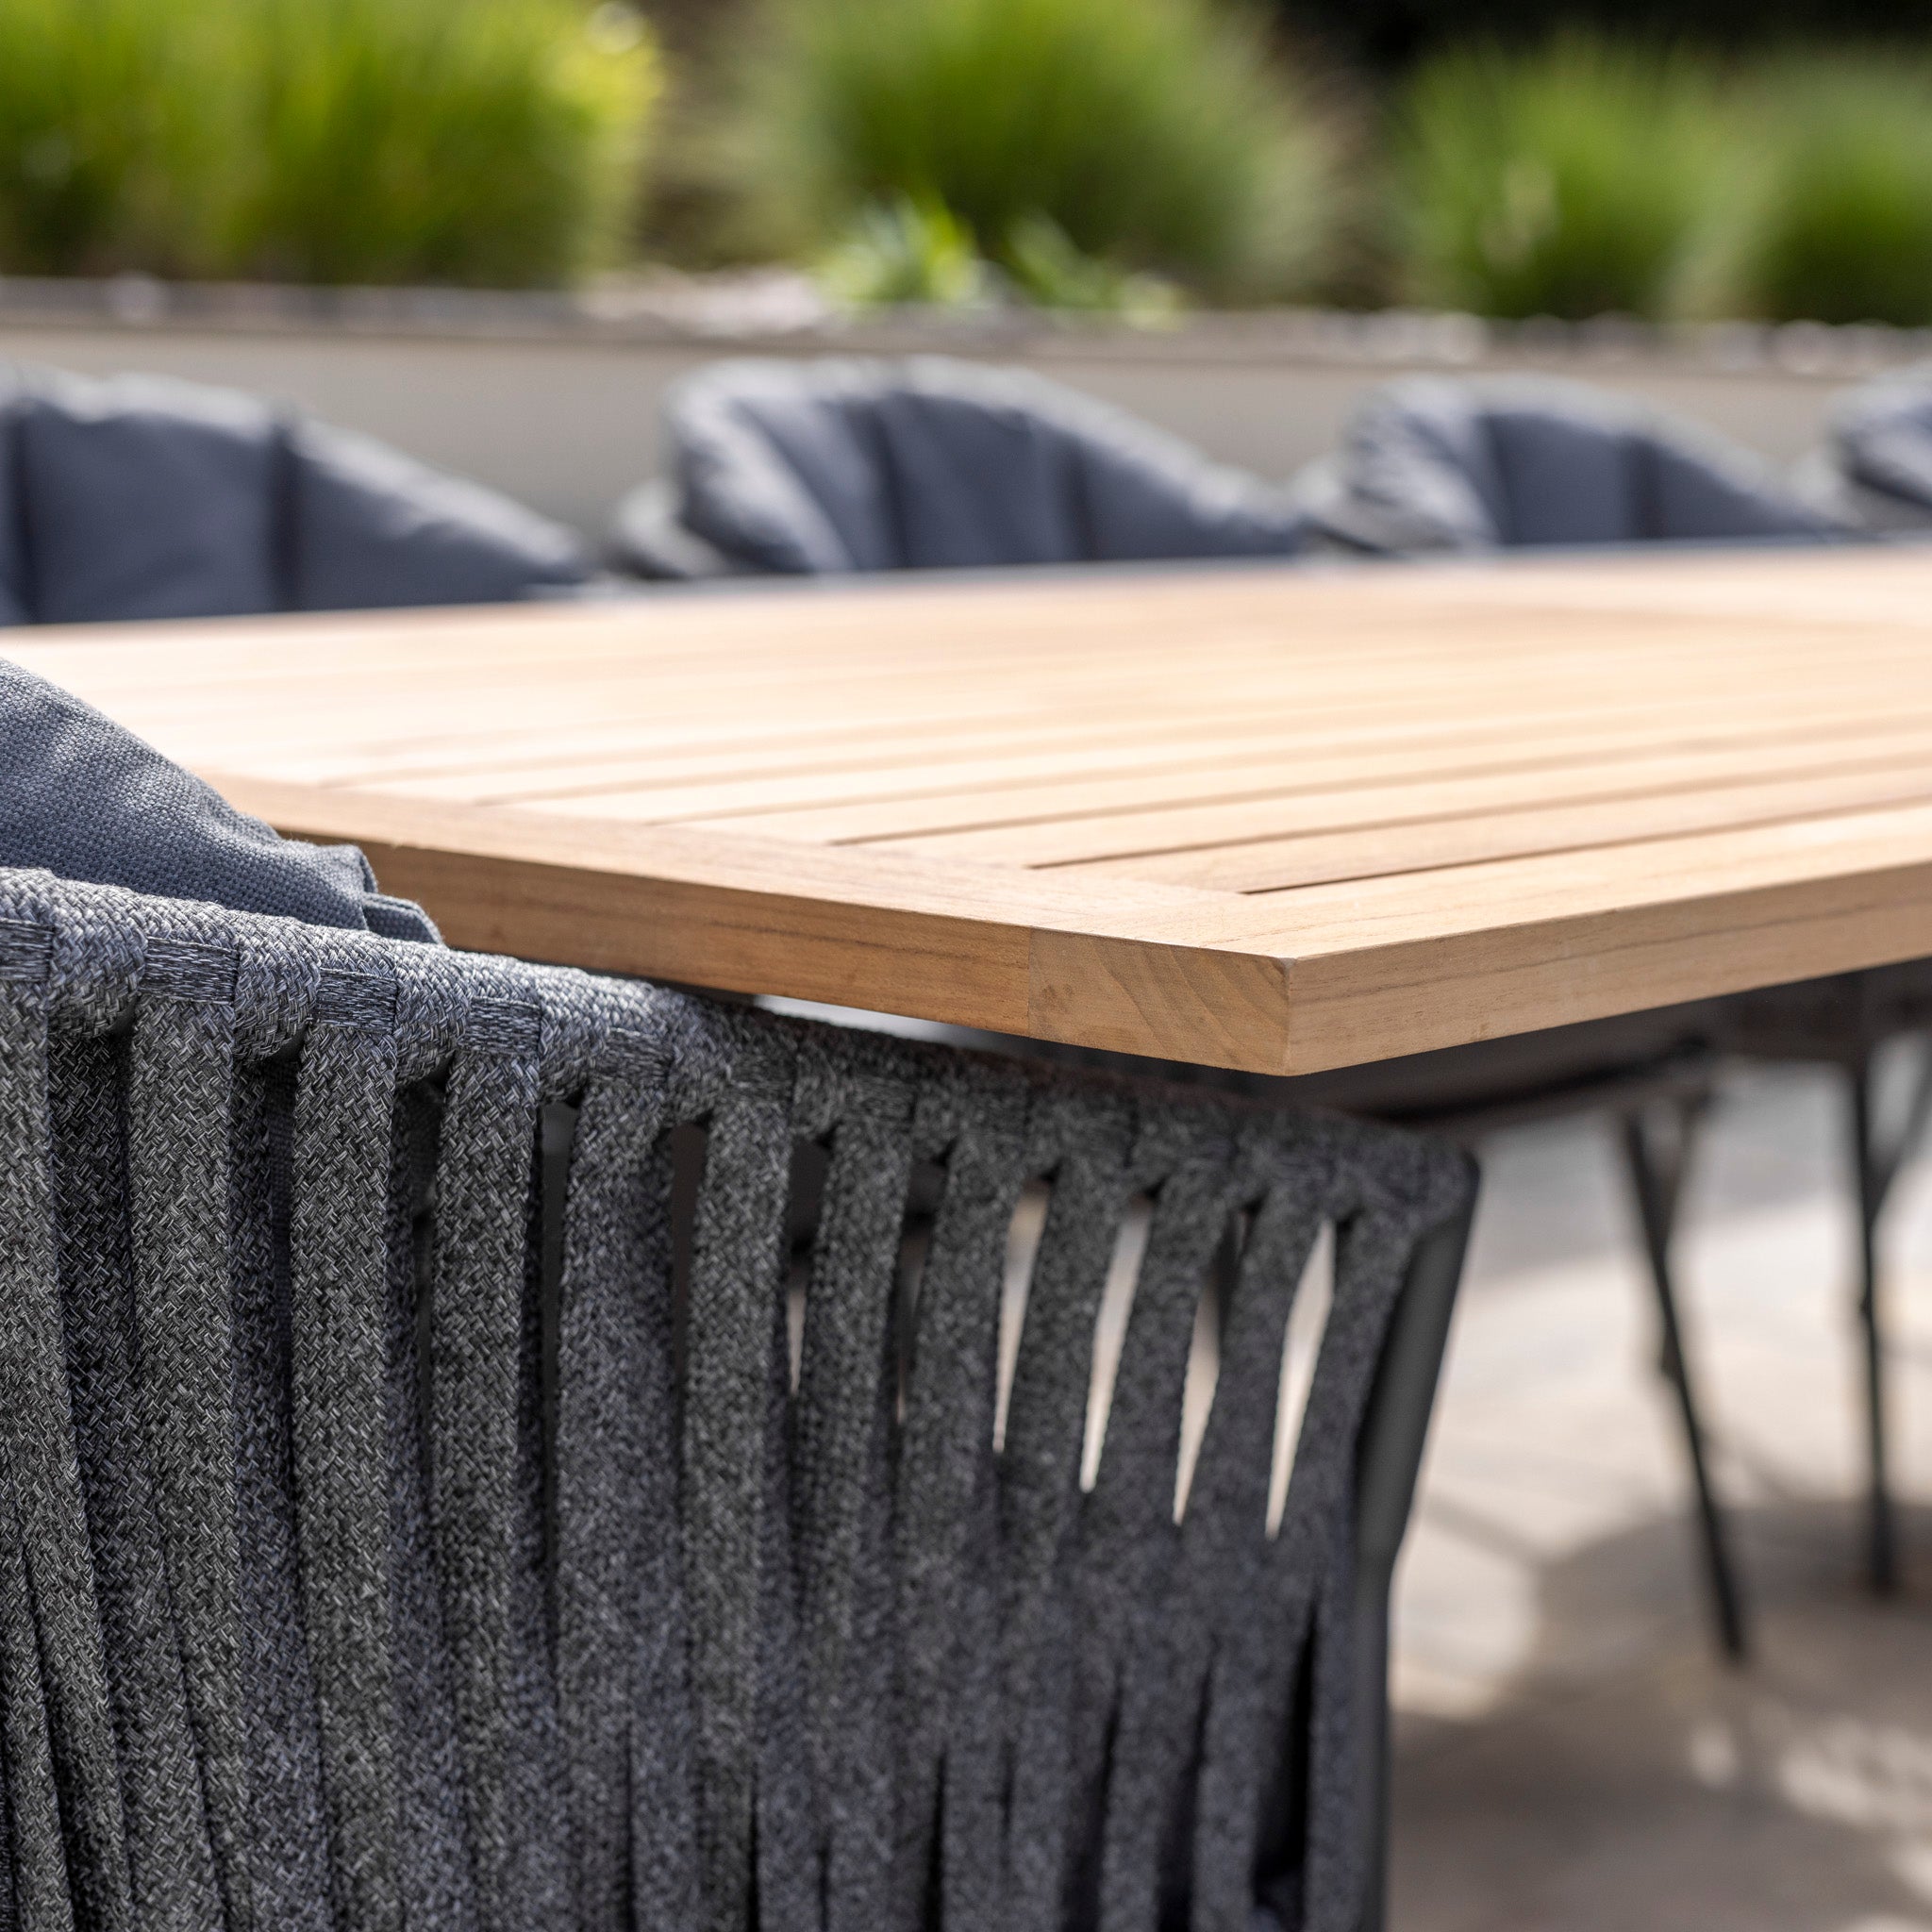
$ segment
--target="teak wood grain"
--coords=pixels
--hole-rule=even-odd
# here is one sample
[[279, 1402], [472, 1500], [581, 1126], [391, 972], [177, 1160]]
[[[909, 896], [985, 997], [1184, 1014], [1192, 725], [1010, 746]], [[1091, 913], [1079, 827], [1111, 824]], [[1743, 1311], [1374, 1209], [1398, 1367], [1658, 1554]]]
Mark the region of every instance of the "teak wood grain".
[[824, 1000], [1122, 1050], [1274, 1072], [1311, 1071], [1932, 953], [1932, 552], [1853, 550], [1321, 570], [1187, 570], [775, 587], [514, 609], [244, 620], [12, 635], [8, 654], [91, 700], [290, 834], [362, 843], [388, 889], [423, 900], [456, 944], [740, 990]]

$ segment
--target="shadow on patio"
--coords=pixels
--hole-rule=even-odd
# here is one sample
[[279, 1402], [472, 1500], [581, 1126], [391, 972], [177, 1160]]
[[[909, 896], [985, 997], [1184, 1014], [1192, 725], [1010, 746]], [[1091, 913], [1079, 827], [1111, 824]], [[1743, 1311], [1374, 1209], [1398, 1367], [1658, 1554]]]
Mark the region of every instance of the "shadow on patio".
[[1755, 1622], [1756, 1657], [1741, 1674], [1718, 1666], [1707, 1636], [1665, 1390], [1653, 1372], [1655, 1340], [1605, 1144], [1590, 1127], [1499, 1141], [1418, 1515], [1398, 1579], [1396, 1833], [1391, 1891], [1395, 1932], [1517, 1932], [1517, 1928], [1893, 1932], [1932, 1925], [1932, 1179], [1924, 1163], [1907, 1176], [1889, 1241], [1897, 1339], [1892, 1394], [1908, 1569], [1906, 1591], [1890, 1604], [1871, 1597], [1859, 1577], [1857, 1439], [1845, 1305], [1846, 1211], [1833, 1185], [1830, 1096], [1822, 1083], [1790, 1074], [1747, 1080], [1720, 1116], [1687, 1227], [1684, 1274]]

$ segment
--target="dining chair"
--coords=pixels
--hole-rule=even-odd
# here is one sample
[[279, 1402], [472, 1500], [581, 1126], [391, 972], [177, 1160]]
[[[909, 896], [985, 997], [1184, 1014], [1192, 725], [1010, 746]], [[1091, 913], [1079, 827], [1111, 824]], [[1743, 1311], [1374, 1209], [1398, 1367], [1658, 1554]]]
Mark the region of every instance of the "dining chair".
[[53, 371], [0, 365], [0, 625], [509, 601], [578, 586], [591, 572], [572, 534], [494, 491], [430, 470], [375, 441], [307, 419], [239, 391], [150, 376], [92, 380]]
[[[1899, 1513], [1892, 1485], [1890, 1300], [1881, 1247], [1886, 1212], [1907, 1164], [1922, 1151], [1932, 1121], [1932, 965], [1913, 961], [1798, 985], [1767, 989], [1726, 1001], [1719, 1036], [1731, 1053], [1818, 1068], [1838, 1087], [1843, 1170], [1851, 1181], [1854, 1205], [1854, 1302], [1865, 1462], [1865, 1549], [1867, 1576], [1876, 1592], [1893, 1594], [1902, 1583]], [[1888, 1081], [1889, 1063], [1901, 1060], [1904, 1082]], [[1897, 1085], [1896, 1101], [1885, 1090]]]
[[[598, 1928], [1357, 1928], [1380, 1924], [1388, 1579], [1408, 1508], [1468, 1219], [1473, 1170], [1443, 1143], [1385, 1128], [783, 1021], [645, 986], [11, 869], [0, 883], [0, 1774], [8, 1922], [23, 1927]], [[1284, 1334], [1324, 1227], [1332, 1283], [1298, 1423], [1283, 1431]]]
[[1846, 535], [1844, 524], [1803, 500], [1757, 455], [1706, 431], [1579, 383], [1524, 377], [1475, 380], [1415, 377], [1376, 389], [1355, 409], [1337, 450], [1298, 479], [1297, 491], [1314, 526], [1336, 546], [1389, 557], [1544, 546], [1757, 541], [1827, 541]]
[[674, 388], [662, 412], [671, 475], [627, 497], [616, 515], [611, 547], [617, 566], [645, 576], [676, 578], [772, 572], [796, 575], [1291, 555], [1304, 545], [1304, 520], [1284, 491], [1208, 460], [1190, 445], [1124, 412], [1030, 374], [926, 356], [907, 360], [728, 360], [708, 366]]

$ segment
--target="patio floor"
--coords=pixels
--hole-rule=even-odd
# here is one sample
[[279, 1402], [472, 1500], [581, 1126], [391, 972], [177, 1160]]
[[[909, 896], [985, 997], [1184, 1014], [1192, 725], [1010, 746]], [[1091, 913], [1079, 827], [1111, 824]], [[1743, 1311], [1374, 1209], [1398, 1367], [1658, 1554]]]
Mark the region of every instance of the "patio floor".
[[1687, 1204], [1679, 1260], [1688, 1317], [1756, 1619], [1757, 1656], [1740, 1673], [1714, 1661], [1685, 1513], [1688, 1492], [1627, 1204], [1607, 1129], [1588, 1124], [1503, 1137], [1487, 1151], [1486, 1192], [1414, 1526], [1398, 1574], [1393, 1932], [1629, 1931], [1932, 1932], [1932, 1161], [1903, 1175], [1886, 1233], [1893, 1303], [1895, 1456], [1907, 1554], [1906, 1591], [1882, 1605], [1861, 1588], [1848, 1196], [1840, 1179], [1835, 1089], [1817, 1075], [1781, 1072], [1740, 1080], [1714, 1116]]

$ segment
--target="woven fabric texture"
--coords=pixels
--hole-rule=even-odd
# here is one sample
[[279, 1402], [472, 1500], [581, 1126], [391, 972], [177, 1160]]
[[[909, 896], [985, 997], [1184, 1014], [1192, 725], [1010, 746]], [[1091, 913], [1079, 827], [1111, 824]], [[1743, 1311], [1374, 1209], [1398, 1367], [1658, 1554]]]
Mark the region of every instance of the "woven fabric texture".
[[[23, 1932], [525, 1932], [525, 1928], [956, 1932], [1252, 1926], [1263, 1893], [1279, 1923], [1351, 1928], [1365, 1883], [1350, 1633], [1354, 1456], [1383, 1337], [1417, 1241], [1464, 1201], [1462, 1164], [1414, 1138], [783, 1022], [646, 988], [13, 872], [0, 874], [0, 1922]], [[1276, 1530], [1268, 1522], [1285, 1321], [1322, 1225], [1336, 1227], [1333, 1294]], [[1140, 1255], [1096, 1465], [1082, 1482], [1097, 1319], [1132, 1227]], [[1184, 1507], [1174, 1507], [1185, 1383], [1205, 1295], [1219, 1325], [1220, 1369]]]

